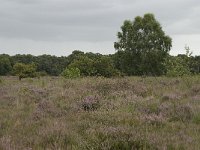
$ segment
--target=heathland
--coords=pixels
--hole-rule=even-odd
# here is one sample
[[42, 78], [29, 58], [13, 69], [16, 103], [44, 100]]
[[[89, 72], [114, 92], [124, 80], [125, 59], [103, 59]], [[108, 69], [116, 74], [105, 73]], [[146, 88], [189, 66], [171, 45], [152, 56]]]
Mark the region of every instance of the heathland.
[[15, 149], [23, 150], [24, 149], [121, 149], [200, 149], [200, 76], [176, 78], [158, 77], [125, 77], [113, 78], [91, 77], [72, 79], [66, 79], [59, 77], [26, 78], [19, 81], [17, 77], [1, 77], [0, 82], [0, 149], [10, 150]]

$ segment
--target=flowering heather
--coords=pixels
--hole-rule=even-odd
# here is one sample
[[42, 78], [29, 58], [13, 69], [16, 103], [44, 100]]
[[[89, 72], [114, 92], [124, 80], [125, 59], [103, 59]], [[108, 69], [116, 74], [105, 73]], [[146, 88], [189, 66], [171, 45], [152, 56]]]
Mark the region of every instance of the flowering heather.
[[99, 103], [99, 98], [96, 96], [89, 96], [85, 97], [82, 101], [81, 105], [82, 109], [84, 109], [86, 111], [90, 111], [91, 110], [92, 111], [97, 109], [98, 108], [100, 104]]
[[104, 149], [105, 150], [153, 149], [183, 149], [188, 150], [192, 149], [196, 150], [200, 149], [200, 88], [199, 90], [200, 80], [199, 76], [195, 76], [186, 78], [148, 77], [144, 78], [138, 77], [110, 78], [88, 78], [66, 79], [58, 77], [43, 77], [39, 79], [23, 79], [20, 81], [15, 77], [1, 77], [0, 88], [0, 149], [4, 150], [54, 149], [85, 150], [91, 149], [96, 150]]

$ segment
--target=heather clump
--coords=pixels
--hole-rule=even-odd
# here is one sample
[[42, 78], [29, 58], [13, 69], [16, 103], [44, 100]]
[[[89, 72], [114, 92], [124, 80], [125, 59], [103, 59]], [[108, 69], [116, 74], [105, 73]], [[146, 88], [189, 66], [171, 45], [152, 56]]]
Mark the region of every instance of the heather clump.
[[133, 83], [128, 80], [129, 79], [119, 78], [115, 84], [114, 87], [114, 89], [121, 90], [130, 90], [132, 86]]
[[49, 95], [49, 91], [46, 89], [37, 87], [33, 87], [29, 89], [30, 93], [31, 97], [32, 95], [32, 100], [35, 100], [35, 102], [38, 102], [44, 99], [47, 99]]
[[145, 104], [147, 103], [144, 104], [144, 103], [140, 105], [136, 108], [142, 113], [147, 114], [159, 114], [158, 104], [156, 103]]
[[82, 109], [86, 111], [92, 111], [96, 110], [100, 107], [100, 103], [99, 98], [98, 96], [88, 96], [86, 97], [82, 100], [81, 105]]
[[161, 97], [162, 101], [175, 100], [180, 100], [182, 96], [183, 95], [178, 94], [180, 93], [176, 93], [172, 92], [174, 93], [167, 93], [163, 94], [162, 99]]
[[170, 120], [174, 121], [178, 120], [177, 121], [187, 122], [191, 121], [192, 117], [193, 117], [193, 113], [192, 109], [190, 105], [179, 105], [178, 107], [177, 105], [174, 109], [174, 111], [170, 119]]
[[198, 95], [192, 96], [192, 98], [191, 99], [197, 102], [199, 101], [200, 103], [200, 94]]
[[36, 98], [37, 97], [41, 97], [46, 98], [49, 94], [47, 90], [42, 88], [40, 88], [34, 87], [36, 88], [33, 88], [30, 90], [31, 94], [34, 94]]
[[104, 82], [100, 81], [96, 86], [95, 84], [95, 87], [99, 94], [103, 95], [103, 96], [107, 95], [112, 92], [113, 87], [114, 88], [110, 82], [108, 81], [109, 82]]
[[162, 114], [148, 114], [140, 116], [141, 121], [144, 123], [158, 126], [164, 125], [166, 123], [166, 119], [163, 115], [162, 117]]
[[168, 103], [164, 103], [159, 106], [159, 108], [160, 114], [164, 116], [168, 121], [172, 121], [172, 122], [174, 121], [189, 122], [191, 121], [194, 115], [194, 113], [191, 106], [187, 104], [178, 104]]
[[144, 85], [140, 83], [137, 83], [133, 85], [133, 91], [136, 95], [144, 97], [147, 96], [148, 92], [148, 90], [147, 86]]
[[51, 101], [47, 100], [43, 99], [45, 100], [41, 100], [38, 104], [37, 102], [36, 107], [34, 110], [32, 114], [32, 118], [36, 120], [39, 120], [44, 118], [47, 117], [51, 116], [52, 117], [58, 117], [58, 118], [62, 116], [63, 115], [64, 115], [62, 111], [56, 107], [54, 103]]
[[194, 96], [195, 95], [200, 94], [200, 85], [194, 85], [193, 87], [192, 85], [191, 92]]

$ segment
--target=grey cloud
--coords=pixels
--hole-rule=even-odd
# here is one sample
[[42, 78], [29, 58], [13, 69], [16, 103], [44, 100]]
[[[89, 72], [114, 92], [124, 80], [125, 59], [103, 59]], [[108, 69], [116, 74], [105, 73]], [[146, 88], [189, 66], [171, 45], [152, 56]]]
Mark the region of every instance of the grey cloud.
[[[200, 1], [194, 0], [170, 0], [166, 1], [162, 0], [152, 0], [148, 1], [142, 0], [111, 0], [107, 1], [97, 0], [34, 0], [0, 0], [0, 37], [8, 40], [11, 39], [24, 40], [22, 39], [37, 41], [41, 44], [41, 41], [49, 42], [50, 46], [54, 42], [67, 42], [68, 45], [71, 42], [82, 42], [93, 43], [114, 42], [116, 39], [116, 34], [125, 19], [129, 19], [133, 20], [135, 16], [150, 12], [155, 14], [156, 17], [163, 27], [167, 35], [187, 35], [200, 34], [200, 20], [198, 16], [200, 15]], [[102, 44], [93, 44], [97, 46]], [[109, 49], [114, 46], [109, 46], [108, 49]]]

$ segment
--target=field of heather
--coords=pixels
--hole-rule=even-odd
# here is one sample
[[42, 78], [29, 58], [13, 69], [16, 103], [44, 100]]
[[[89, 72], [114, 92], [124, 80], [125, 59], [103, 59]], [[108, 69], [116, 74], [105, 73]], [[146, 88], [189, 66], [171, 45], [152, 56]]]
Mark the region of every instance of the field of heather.
[[89, 78], [73, 79], [69, 80], [58, 77], [45, 77], [38, 79], [23, 79], [20, 82], [17, 77], [0, 77], [0, 149], [4, 150], [57, 149], [76, 149], [80, 150], [89, 149], [119, 150], [140, 149], [192, 149], [190, 150], [200, 149], [200, 76], [194, 76], [192, 77], [177, 78], [157, 77], [159, 78], [151, 77], [144, 78], [138, 77], [131, 77], [107, 79], [108, 78]]

